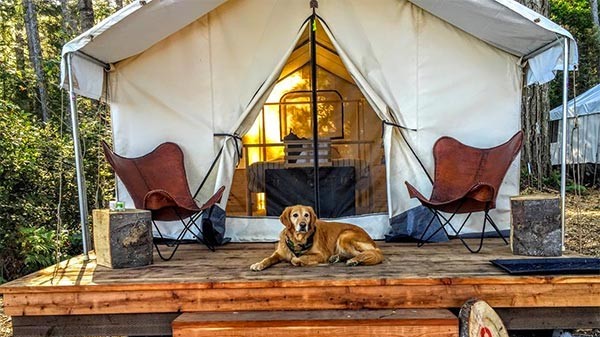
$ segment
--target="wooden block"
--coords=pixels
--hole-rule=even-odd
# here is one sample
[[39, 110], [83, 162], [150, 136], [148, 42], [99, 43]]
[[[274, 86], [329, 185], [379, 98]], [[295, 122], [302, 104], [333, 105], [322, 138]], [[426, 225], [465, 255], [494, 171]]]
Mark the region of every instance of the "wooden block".
[[398, 336], [458, 336], [458, 318], [449, 311], [444, 309], [399, 309], [395, 310], [326, 310], [304, 311], [271, 311], [184, 313], [173, 322], [173, 337], [213, 337], [217, 335], [222, 337], [245, 336], [274, 336], [297, 337], [322, 336], [326, 337], [343, 336], [375, 336], [379, 337]]
[[93, 213], [94, 246], [98, 265], [114, 268], [122, 268], [143, 266], [152, 264], [153, 260], [153, 242], [151, 226], [151, 212], [146, 210], [128, 209], [121, 211], [111, 211], [107, 209], [95, 209]]
[[540, 194], [521, 196], [511, 198], [511, 248], [514, 254], [520, 255], [537, 256], [558, 256], [562, 255], [562, 228], [560, 218], [560, 205], [558, 196]]

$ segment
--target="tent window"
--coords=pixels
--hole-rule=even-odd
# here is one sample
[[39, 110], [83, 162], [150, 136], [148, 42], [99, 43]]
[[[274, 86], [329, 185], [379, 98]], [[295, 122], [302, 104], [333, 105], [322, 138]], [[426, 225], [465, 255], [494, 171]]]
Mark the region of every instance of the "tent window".
[[[292, 132], [298, 137], [307, 139], [312, 137], [312, 115], [310, 103], [311, 99], [311, 91], [305, 90], [291, 91], [283, 95], [280, 100], [280, 131], [282, 140]], [[318, 90], [318, 117], [319, 137], [331, 139], [344, 139], [344, 107], [342, 95], [336, 90]]]
[[552, 143], [556, 143], [558, 140], [559, 120], [554, 120], [556, 121], [550, 121], [550, 142]]

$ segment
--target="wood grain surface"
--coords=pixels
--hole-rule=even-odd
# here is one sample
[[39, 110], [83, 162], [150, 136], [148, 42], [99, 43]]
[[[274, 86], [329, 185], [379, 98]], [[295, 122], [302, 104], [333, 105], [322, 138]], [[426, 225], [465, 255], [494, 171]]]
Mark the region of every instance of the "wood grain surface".
[[48, 315], [153, 313], [215, 311], [287, 310], [433, 308], [458, 308], [471, 297], [483, 299], [495, 308], [566, 307], [600, 307], [600, 275], [568, 275], [512, 276], [493, 266], [488, 260], [498, 258], [516, 258], [500, 240], [487, 239], [481, 254], [470, 254], [457, 242], [431, 244], [418, 248], [413, 244], [379, 243], [386, 259], [380, 265], [365, 267], [349, 267], [343, 264], [299, 268], [283, 263], [261, 272], [252, 272], [249, 266], [271, 253], [275, 243], [229, 244], [212, 252], [198, 244], [183, 245], [173, 260], [166, 262], [156, 258], [154, 265], [124, 269], [113, 269], [97, 266], [94, 260], [86, 261], [77, 257], [0, 286], [0, 292], [4, 294], [5, 312], [13, 316]]

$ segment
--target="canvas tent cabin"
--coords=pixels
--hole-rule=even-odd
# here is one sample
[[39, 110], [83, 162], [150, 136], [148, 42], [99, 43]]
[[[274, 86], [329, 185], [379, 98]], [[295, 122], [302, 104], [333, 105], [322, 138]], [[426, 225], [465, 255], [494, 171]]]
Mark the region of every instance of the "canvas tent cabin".
[[[569, 33], [544, 17], [511, 0], [474, 1], [380, 0], [372, 1], [320, 0], [316, 12], [318, 23], [311, 23], [312, 10], [307, 0], [184, 0], [162, 1], [135, 1], [63, 47], [63, 84], [77, 94], [96, 99], [103, 97], [111, 104], [114, 151], [127, 157], [145, 154], [164, 141], [177, 142], [183, 149], [190, 188], [193, 192], [207, 176], [198, 198], [203, 201], [221, 185], [228, 187], [221, 206], [229, 211], [226, 234], [235, 241], [276, 239], [281, 226], [276, 217], [252, 216], [266, 214], [259, 204], [270, 197], [256, 195], [264, 191], [252, 188], [248, 173], [254, 163], [272, 164], [281, 160], [285, 138], [309, 118], [301, 117], [311, 99], [299, 91], [313, 90], [310, 82], [300, 90], [282, 89], [287, 79], [297, 75], [306, 82], [306, 66], [314, 63], [324, 85], [317, 83], [318, 121], [316, 146], [329, 143], [354, 170], [355, 184], [348, 188], [354, 196], [353, 210], [343, 218], [363, 226], [379, 240], [393, 228], [398, 234], [415, 235], [414, 228], [425, 212], [414, 199], [410, 199], [403, 182], [408, 180], [426, 195], [432, 188], [426, 173], [433, 175], [432, 145], [440, 136], [449, 135], [475, 147], [489, 147], [502, 143], [520, 129], [521, 88], [526, 84], [547, 82], [554, 77], [554, 70], [577, 63], [577, 47]], [[493, 216], [504, 230], [509, 226], [509, 196], [518, 194], [519, 172], [517, 159], [505, 178]], [[306, 38], [316, 28], [316, 51], [307, 50]], [[481, 219], [472, 218], [465, 231], [480, 231]], [[348, 111], [352, 103], [363, 106], [342, 119], [341, 106]], [[118, 184], [118, 197], [131, 203], [123, 186]], [[366, 187], [357, 187], [357, 180], [368, 175]], [[265, 135], [272, 128], [279, 131], [272, 140]], [[279, 116], [267, 116], [270, 107], [276, 107]], [[269, 147], [278, 147], [279, 155], [269, 156]], [[251, 160], [253, 149], [259, 149], [263, 154]], [[321, 121], [329, 110], [331, 118]], [[86, 210], [82, 205], [82, 224]]]
[[[566, 163], [570, 165], [577, 164], [585, 166], [586, 180], [594, 183], [598, 181], [595, 173], [597, 173], [597, 166], [600, 162], [600, 83], [568, 102], [567, 137]], [[562, 138], [562, 106], [558, 106], [550, 111], [549, 116], [551, 124], [551, 159], [552, 165], [560, 165], [561, 161], [561, 151], [562, 147], [559, 140]]]

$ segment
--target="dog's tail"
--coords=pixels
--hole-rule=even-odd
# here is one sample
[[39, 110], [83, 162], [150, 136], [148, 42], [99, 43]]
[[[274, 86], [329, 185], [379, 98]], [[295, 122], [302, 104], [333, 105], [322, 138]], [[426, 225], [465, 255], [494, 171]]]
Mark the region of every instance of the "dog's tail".
[[383, 260], [383, 255], [380, 249], [378, 248], [373, 248], [375, 249], [371, 249], [365, 250], [356, 255], [352, 260], [356, 261], [357, 264], [364, 265], [373, 265], [381, 263]]

